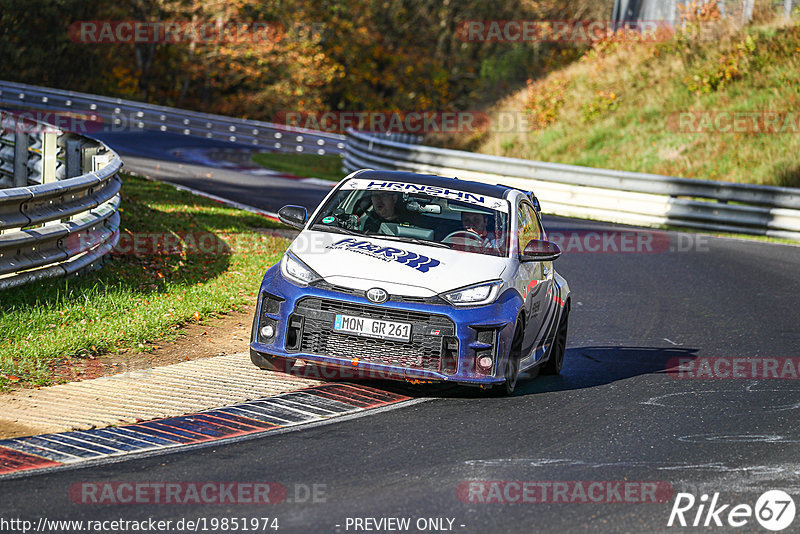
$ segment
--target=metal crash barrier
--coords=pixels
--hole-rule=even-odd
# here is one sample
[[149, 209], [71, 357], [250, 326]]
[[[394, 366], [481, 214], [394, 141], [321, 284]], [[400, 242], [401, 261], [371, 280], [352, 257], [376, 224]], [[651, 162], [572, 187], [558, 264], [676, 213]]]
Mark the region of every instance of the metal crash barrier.
[[385, 137], [350, 130], [347, 137], [344, 160], [345, 170], [349, 172], [361, 168], [388, 169], [452, 176], [492, 184], [499, 183], [534, 191], [540, 200], [544, 211], [553, 215], [593, 219], [631, 225], [687, 227], [713, 231], [758, 235], [800, 241], [800, 189], [690, 179], [584, 167], [486, 155], [398, 142]]
[[119, 209], [121, 182], [118, 173], [123, 165], [120, 157], [102, 143], [74, 133], [63, 131], [52, 125], [5, 112], [0, 112], [0, 290], [42, 279], [76, 274], [100, 266], [105, 255], [112, 250], [119, 237]]
[[317, 154], [339, 154], [344, 151], [344, 135], [321, 131], [290, 127], [274, 123], [236, 118], [149, 104], [122, 99], [4, 81], [0, 81], [0, 105], [13, 109], [37, 109], [63, 113], [72, 112], [86, 116], [108, 132], [135, 132], [158, 131], [243, 144], [256, 148], [271, 150]]

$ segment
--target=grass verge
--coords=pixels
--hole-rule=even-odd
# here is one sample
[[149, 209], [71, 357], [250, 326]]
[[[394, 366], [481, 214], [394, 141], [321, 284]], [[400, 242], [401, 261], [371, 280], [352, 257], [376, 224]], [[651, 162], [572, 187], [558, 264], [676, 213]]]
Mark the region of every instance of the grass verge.
[[260, 153], [253, 156], [253, 161], [257, 164], [270, 169], [295, 175], [301, 177], [313, 177], [338, 182], [345, 176], [342, 170], [342, 157], [338, 155], [325, 155], [282, 153]]
[[594, 167], [734, 182], [800, 187], [800, 23], [795, 20], [758, 23], [742, 28], [726, 26], [725, 21], [697, 22], [698, 32], [682, 32], [662, 42], [600, 41], [577, 62], [531, 81], [527, 88], [497, 104], [495, 110], [518, 119], [511, 127], [428, 140], [435, 144], [496, 155]]
[[171, 186], [124, 175], [121, 210], [122, 221], [120, 242], [111, 259], [102, 269], [75, 278], [48, 280], [2, 292], [0, 303], [0, 389], [52, 384], [56, 362], [92, 358], [99, 354], [127, 351], [135, 354], [145, 342], [170, 336], [179, 325], [235, 309], [254, 300], [264, 271], [278, 260], [288, 244], [288, 240], [273, 236], [267, 229], [280, 227], [268, 219], [177, 190]]

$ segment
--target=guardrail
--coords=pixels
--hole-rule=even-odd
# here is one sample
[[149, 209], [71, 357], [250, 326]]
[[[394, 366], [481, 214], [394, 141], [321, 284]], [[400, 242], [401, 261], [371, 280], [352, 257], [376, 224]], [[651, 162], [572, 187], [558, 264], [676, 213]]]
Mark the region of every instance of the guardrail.
[[767, 236], [800, 241], [800, 189], [698, 180], [630, 172], [599, 169], [494, 156], [397, 142], [383, 137], [350, 130], [347, 136], [344, 160], [345, 170], [351, 171], [362, 168], [391, 169], [451, 176], [488, 183], [500, 183], [536, 192], [545, 212], [558, 215], [645, 226], [675, 226], [717, 231]]
[[0, 81], [0, 106], [16, 109], [37, 109], [84, 114], [92, 120], [101, 120], [106, 131], [144, 132], [153, 130], [239, 143], [272, 150], [321, 154], [343, 152], [345, 136], [326, 132], [285, 126], [273, 123], [235, 118], [137, 102], [128, 100], [4, 81]]
[[22, 119], [10, 113], [0, 112], [0, 290], [47, 278], [75, 274], [100, 266], [105, 255], [112, 250], [119, 237], [119, 209], [121, 181], [117, 174], [123, 164], [118, 155], [100, 142], [62, 130], [42, 122]]

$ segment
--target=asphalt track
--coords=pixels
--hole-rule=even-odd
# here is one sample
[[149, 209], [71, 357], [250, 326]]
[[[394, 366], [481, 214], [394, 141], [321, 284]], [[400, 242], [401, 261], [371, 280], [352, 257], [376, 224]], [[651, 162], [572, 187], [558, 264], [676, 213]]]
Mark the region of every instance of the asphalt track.
[[212, 150], [237, 148], [246, 149], [253, 148], [246, 145], [196, 138], [190, 138], [176, 134], [156, 132], [126, 132], [95, 135], [120, 153], [125, 163], [125, 170], [213, 194], [270, 212], [277, 212], [283, 205], [292, 204], [304, 206], [309, 210], [316, 206], [329, 191], [330, 187], [274, 176], [247, 173], [228, 168], [210, 167], [199, 164], [197, 160], [178, 157], [175, 153], [197, 150]]
[[[589, 482], [594, 481], [655, 482], [697, 496], [718, 492], [720, 504], [753, 504], [766, 490], [783, 489], [800, 505], [800, 424], [800, 381], [788, 379], [680, 379], [664, 371], [678, 358], [800, 357], [800, 327], [798, 321], [800, 247], [667, 233], [667, 246], [645, 253], [568, 251], [555, 265], [571, 284], [573, 305], [564, 374], [524, 381], [512, 398], [485, 398], [470, 389], [414, 389], [412, 394], [432, 400], [333, 423], [226, 445], [0, 482], [0, 517], [25, 519], [114, 520], [277, 517], [281, 532], [383, 532], [389, 529], [354, 529], [354, 518], [412, 518], [408, 532], [435, 532], [447, 529], [417, 528], [418, 518], [450, 518], [454, 532], [661, 532], [702, 530], [667, 526], [675, 495], [656, 503], [583, 502], [531, 503], [480, 503], [457, 491], [465, 481]], [[270, 505], [226, 504], [221, 505], [169, 504], [94, 505], [75, 503], [68, 493], [77, 482], [137, 482], [257, 481], [282, 483], [287, 489], [286, 501]], [[162, 164], [156, 176], [270, 210], [296, 193], [301, 204], [322, 196], [326, 188], [238, 176], [231, 171], [210, 170], [212, 179], [172, 174], [175, 158]], [[544, 222], [550, 232], [624, 232], [625, 227], [548, 217]], [[153, 135], [135, 145], [139, 157], [158, 158], [168, 142]], [[745, 526], [702, 529], [719, 532], [765, 532], [751, 516]], [[118, 139], [110, 140], [126, 157], [130, 148]], [[317, 503], [306, 492], [317, 484]], [[799, 517], [786, 532], [798, 531]], [[694, 521], [697, 505], [685, 517]]]

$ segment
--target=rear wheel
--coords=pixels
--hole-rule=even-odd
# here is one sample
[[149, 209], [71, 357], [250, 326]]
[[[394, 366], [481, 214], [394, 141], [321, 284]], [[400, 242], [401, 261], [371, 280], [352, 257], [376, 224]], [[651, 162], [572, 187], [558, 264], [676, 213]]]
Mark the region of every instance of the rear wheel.
[[558, 375], [562, 370], [565, 354], [568, 330], [568, 321], [570, 308], [568, 302], [565, 307], [553, 344], [551, 345], [549, 358], [542, 368], [542, 373], [548, 375]]

